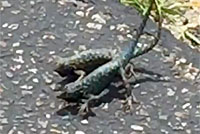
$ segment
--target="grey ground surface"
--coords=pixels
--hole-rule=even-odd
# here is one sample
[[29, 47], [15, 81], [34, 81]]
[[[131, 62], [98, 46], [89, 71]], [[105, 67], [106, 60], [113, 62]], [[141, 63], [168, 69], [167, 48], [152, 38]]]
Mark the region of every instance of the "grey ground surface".
[[[112, 0], [76, 0], [37, 0], [33, 1], [17, 0], [3, 0], [1, 3], [1, 15], [0, 66], [0, 134], [74, 134], [93, 134], [97, 133], [106, 134], [189, 134], [200, 134], [200, 78], [197, 74], [200, 66], [200, 54], [190, 48], [185, 44], [175, 39], [167, 30], [163, 30], [161, 41], [162, 47], [157, 47], [154, 51], [133, 60], [136, 68], [137, 77], [137, 81], [132, 83], [133, 91], [137, 98], [142, 103], [134, 106], [134, 111], [132, 115], [128, 113], [123, 112], [121, 98], [116, 92], [109, 95], [102, 104], [91, 109], [97, 116], [89, 116], [85, 121], [76, 115], [66, 114], [62, 116], [55, 113], [60, 109], [64, 107], [64, 102], [56, 98], [56, 94], [53, 90], [55, 83], [63, 79], [53, 72], [52, 55], [67, 56], [71, 55], [76, 50], [84, 45], [88, 48], [116, 48], [115, 44], [124, 47], [130, 39], [127, 35], [131, 35], [132, 31], [139, 26], [141, 19], [135, 10], [121, 5], [118, 1]], [[149, 21], [146, 31], [155, 31], [155, 24]], [[109, 89], [115, 84], [112, 83]], [[163, 77], [158, 79], [158, 75]], [[192, 66], [188, 65], [193, 62]]]

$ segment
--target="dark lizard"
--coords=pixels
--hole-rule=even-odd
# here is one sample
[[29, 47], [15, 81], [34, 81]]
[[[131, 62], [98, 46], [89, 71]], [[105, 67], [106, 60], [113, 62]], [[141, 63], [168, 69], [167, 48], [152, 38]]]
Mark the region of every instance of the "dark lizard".
[[[153, 0], [152, 0], [149, 8], [139, 28], [137, 35], [136, 40], [131, 42], [127, 48], [119, 53], [115, 55], [113, 59], [107, 63], [99, 67], [85, 77], [79, 81], [77, 81], [74, 83], [69, 84], [65, 86], [66, 92], [62, 93], [58, 98], [67, 99], [65, 98], [76, 99], [80, 99], [84, 97], [89, 98], [81, 107], [79, 113], [81, 113], [88, 108], [88, 104], [91, 100], [96, 99], [102, 96], [107, 93], [107, 90], [104, 90], [109, 83], [110, 83], [117, 73], [121, 72], [120, 73], [125, 83], [127, 84], [127, 80], [124, 76], [124, 69], [125, 67], [133, 57], [137, 54], [141, 54], [147, 52], [153, 48], [153, 46], [150, 47], [141, 52], [141, 48], [137, 46], [137, 43], [139, 39], [146, 24], [146, 22], [150, 13], [153, 2]], [[129, 95], [128, 99], [127, 97], [128, 102], [132, 102], [127, 104], [131, 105], [133, 101], [134, 101], [129, 88], [127, 88], [127, 95]]]
[[[92, 49], [86, 50], [72, 56], [65, 58], [63, 58], [59, 56], [53, 56], [55, 68], [57, 69], [53, 70], [58, 73], [61, 77], [66, 77], [63, 81], [59, 82], [56, 86], [57, 86], [55, 91], [58, 90], [62, 90], [63, 84], [66, 84], [72, 82], [81, 80], [84, 76], [88, 74], [98, 67], [110, 61], [111, 61], [115, 54], [117, 54], [117, 49], [99, 48], [101, 49]], [[127, 73], [127, 77], [130, 77], [132, 74], [136, 79], [135, 75], [136, 76], [133, 70], [133, 66], [131, 64], [129, 65], [128, 65], [126, 69], [125, 69]], [[135, 57], [139, 56], [141, 54], [137, 53], [136, 53]], [[152, 36], [155, 36], [149, 33], [145, 33]], [[120, 51], [120, 48], [118, 48], [118, 51]]]

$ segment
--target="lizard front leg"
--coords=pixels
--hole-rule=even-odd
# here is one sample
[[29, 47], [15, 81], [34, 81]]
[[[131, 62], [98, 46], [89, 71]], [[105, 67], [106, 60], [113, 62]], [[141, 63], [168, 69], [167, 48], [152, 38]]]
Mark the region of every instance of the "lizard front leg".
[[77, 80], [75, 82], [79, 81], [84, 78], [84, 77], [86, 74], [86, 72], [82, 70], [74, 70], [74, 73], [78, 75], [79, 75], [79, 76]]

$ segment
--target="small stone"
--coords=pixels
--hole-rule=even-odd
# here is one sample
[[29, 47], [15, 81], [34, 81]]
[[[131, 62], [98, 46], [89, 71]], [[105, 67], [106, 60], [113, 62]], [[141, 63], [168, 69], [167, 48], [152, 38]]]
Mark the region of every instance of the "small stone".
[[185, 112], [175, 112], [174, 115], [180, 118], [184, 118], [188, 117], [188, 114]]
[[33, 94], [32, 91], [25, 91], [23, 90], [21, 91], [23, 96], [28, 95], [32, 95]]
[[24, 52], [24, 50], [16, 50], [16, 54], [23, 54]]
[[186, 103], [181, 107], [184, 109], [185, 109], [191, 106], [190, 103]]
[[106, 24], [106, 20], [98, 14], [95, 14], [90, 18], [96, 22], [103, 24]]
[[35, 2], [34, 1], [30, 1], [30, 5], [33, 5], [31, 6], [35, 5]]
[[19, 24], [12, 24], [7, 27], [10, 29], [15, 30], [19, 28]]
[[56, 106], [55, 107], [55, 102], [51, 102], [53, 103], [50, 103], [50, 108], [55, 108]]
[[4, 28], [8, 27], [8, 23], [4, 23], [2, 26], [2, 28]]
[[5, 41], [0, 41], [0, 46], [4, 48], [8, 45], [7, 44]]
[[11, 4], [7, 1], [1, 1], [2, 6], [5, 7], [11, 7]]
[[115, 29], [115, 26], [113, 25], [111, 25], [110, 28], [111, 31]]
[[24, 85], [20, 86], [21, 89], [25, 89], [29, 90], [33, 89], [33, 86]]
[[23, 33], [22, 36], [26, 38], [29, 36], [29, 33]]
[[50, 84], [54, 81], [53, 80], [48, 78], [46, 75], [42, 74], [43, 79], [44, 79], [46, 84]]
[[81, 17], [84, 17], [84, 12], [82, 11], [76, 11], [76, 13], [75, 14]]
[[159, 119], [162, 120], [167, 120], [168, 119], [168, 115], [159, 115]]
[[42, 128], [46, 128], [48, 124], [48, 121], [42, 121], [39, 117], [38, 122], [42, 127]]
[[78, 130], [74, 133], [77, 134], [85, 134], [85, 132]]
[[12, 72], [5, 72], [7, 77], [9, 78], [13, 78], [13, 76], [14, 76]]
[[8, 134], [14, 134], [14, 133], [16, 129], [15, 125], [13, 128], [8, 131]]
[[8, 119], [6, 118], [4, 118], [0, 120], [2, 126], [3, 125], [8, 125]]
[[87, 27], [93, 29], [101, 30], [102, 28], [102, 24], [92, 23], [90, 22], [86, 24]]
[[31, 128], [29, 129], [33, 132], [37, 132], [37, 129], [33, 128]]
[[175, 90], [174, 92], [171, 88], [167, 88], [168, 92], [167, 93], [168, 96], [174, 96], [175, 94]]
[[33, 73], [36, 74], [38, 70], [39, 69], [33, 68], [32, 69], [28, 69], [28, 71]]
[[23, 64], [24, 62], [23, 57], [21, 55], [16, 58], [12, 58], [12, 60], [18, 63], [19, 63]]
[[189, 90], [185, 88], [184, 87], [181, 91], [182, 94], [183, 92], [183, 94], [188, 92]]
[[50, 119], [51, 117], [51, 115], [49, 114], [47, 114], [45, 115], [47, 119]]
[[135, 131], [140, 131], [140, 132], [144, 130], [145, 129], [141, 126], [137, 125], [131, 125], [131, 128]]
[[52, 133], [56, 134], [60, 134], [63, 133], [59, 130], [51, 128], [50, 131]]
[[186, 63], [188, 61], [184, 58], [181, 58], [179, 59], [180, 63]]
[[88, 124], [88, 120], [85, 119], [80, 122], [83, 124]]
[[39, 83], [39, 80], [37, 78], [33, 78], [32, 81], [35, 83]]
[[15, 14], [15, 15], [20, 13], [22, 11], [18, 10], [14, 10], [10, 12], [13, 14]]
[[36, 101], [36, 106], [41, 106], [45, 103], [43, 101], [39, 100]]
[[85, 51], [87, 49], [85, 45], [79, 45], [79, 48], [77, 48], [81, 51]]
[[24, 132], [20, 131], [18, 131], [17, 134], [24, 134]]
[[102, 109], [107, 111], [108, 109], [108, 103], [105, 103], [103, 107], [102, 108]]
[[52, 90], [55, 90], [57, 87], [56, 83], [54, 83], [49, 86]]
[[181, 124], [184, 128], [187, 124], [187, 122], [182, 122]]
[[15, 42], [15, 44], [14, 42], [12, 46], [15, 47], [19, 47], [20, 46], [20, 42]]
[[139, 110], [139, 115], [145, 116], [149, 116], [149, 114], [146, 110], [142, 109]]

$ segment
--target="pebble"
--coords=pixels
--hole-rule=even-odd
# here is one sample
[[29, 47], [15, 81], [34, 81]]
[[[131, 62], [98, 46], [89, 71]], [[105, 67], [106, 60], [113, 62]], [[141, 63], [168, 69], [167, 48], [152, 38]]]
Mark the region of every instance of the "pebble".
[[17, 14], [18, 14], [22, 11], [18, 10], [12, 10], [11, 13], [16, 15]]
[[83, 124], [88, 124], [88, 120], [85, 119], [80, 122]]
[[108, 103], [105, 103], [103, 107], [101, 108], [106, 111], [108, 110]]
[[12, 46], [15, 47], [19, 47], [20, 46], [20, 42], [15, 42], [15, 44], [14, 42]]
[[63, 133], [59, 130], [52, 128], [51, 127], [50, 132], [56, 134], [60, 134]]
[[7, 72], [9, 71], [5, 72], [7, 77], [9, 78], [13, 78], [13, 76], [14, 76], [12, 72]]
[[19, 24], [12, 24], [7, 27], [10, 29], [15, 30], [19, 28]]
[[90, 22], [86, 24], [87, 27], [93, 29], [101, 30], [103, 26], [101, 25], [103, 24], [92, 23]]
[[45, 74], [42, 74], [43, 79], [44, 79], [46, 84], [50, 84], [54, 81], [53, 80], [48, 78]]
[[2, 6], [5, 7], [11, 7], [12, 5], [7, 1], [1, 1]]
[[178, 112], [178, 111], [174, 113], [174, 115], [181, 118], [185, 118], [189, 116], [188, 115], [186, 112]]
[[87, 49], [85, 45], [79, 45], [79, 48], [77, 48], [81, 51], [85, 51]]
[[16, 54], [23, 54], [24, 52], [24, 50], [16, 50]]
[[140, 131], [140, 132], [144, 130], [145, 129], [141, 126], [137, 125], [131, 125], [131, 128], [135, 131]]
[[55, 108], [56, 107], [55, 102], [51, 102], [53, 103], [50, 103], [50, 108]]
[[82, 11], [76, 11], [76, 13], [75, 14], [81, 17], [84, 17], [84, 12]]
[[25, 91], [23, 90], [21, 91], [23, 96], [28, 95], [32, 95], [33, 94], [32, 91]]
[[3, 125], [8, 125], [8, 119], [6, 118], [4, 118], [0, 120], [2, 126]]
[[18, 131], [17, 134], [24, 134], [24, 132], [20, 131]]
[[33, 78], [32, 81], [35, 83], [39, 83], [39, 80], [37, 78]]
[[162, 120], [167, 120], [168, 119], [168, 115], [159, 115], [159, 119]]
[[190, 103], [186, 103], [181, 107], [184, 109], [185, 109], [191, 106]]
[[29, 90], [33, 89], [33, 86], [29, 86], [25, 84], [25, 85], [20, 86], [21, 89], [25, 89]]
[[18, 63], [19, 63], [23, 64], [24, 62], [23, 57], [21, 56], [17, 56], [17, 58], [12, 58], [12, 60]]
[[46, 114], [45, 116], [48, 120], [49, 118], [50, 120], [51, 116], [50, 114]]
[[45, 103], [39, 99], [37, 99], [36, 102], [36, 106], [38, 106], [38, 107], [43, 105]]
[[174, 92], [171, 88], [167, 88], [168, 92], [167, 93], [168, 96], [174, 96], [175, 94], [175, 90]]
[[9, 24], [8, 23], [4, 23], [2, 26], [2, 28], [4, 28], [8, 27]]
[[48, 121], [42, 121], [39, 117], [38, 119], [38, 123], [43, 127], [41, 128], [46, 128], [48, 124]]
[[77, 134], [85, 134], [85, 132], [78, 130], [74, 133]]
[[111, 25], [110, 28], [111, 31], [115, 29], [115, 26], [113, 25]]
[[8, 133], [9, 134], [14, 134], [14, 133], [16, 129], [15, 125], [14, 127], [9, 130]]
[[104, 18], [103, 20], [103, 16], [102, 18], [98, 13], [96, 14], [95, 14], [90, 18], [96, 22], [103, 24], [106, 24], [106, 20]]
[[28, 71], [33, 73], [36, 74], [38, 70], [39, 69], [33, 68], [32, 69], [28, 69]]
[[181, 91], [182, 94], [183, 92], [183, 94], [188, 92], [189, 90], [185, 88], [184, 87]]

